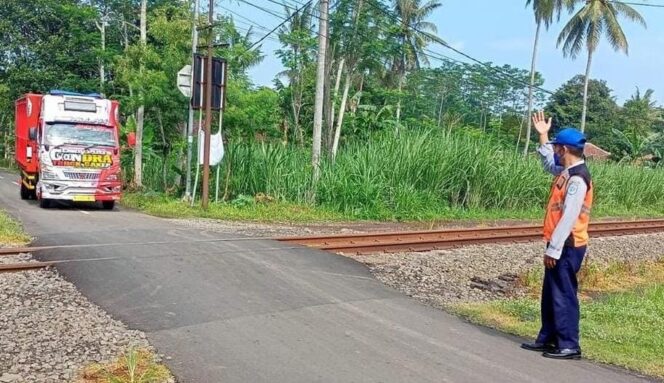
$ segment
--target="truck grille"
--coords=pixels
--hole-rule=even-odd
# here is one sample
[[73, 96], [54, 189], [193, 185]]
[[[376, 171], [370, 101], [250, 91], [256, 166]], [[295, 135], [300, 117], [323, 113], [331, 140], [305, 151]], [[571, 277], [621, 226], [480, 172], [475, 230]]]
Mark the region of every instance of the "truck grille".
[[72, 172], [64, 172], [65, 177], [69, 179], [80, 180], [95, 180], [99, 178], [99, 173], [92, 173]]

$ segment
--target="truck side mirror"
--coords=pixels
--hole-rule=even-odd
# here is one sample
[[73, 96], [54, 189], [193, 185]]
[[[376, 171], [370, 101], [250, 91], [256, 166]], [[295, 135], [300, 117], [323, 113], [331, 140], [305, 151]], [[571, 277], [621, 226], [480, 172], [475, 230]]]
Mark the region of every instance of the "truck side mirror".
[[136, 143], [136, 137], [134, 132], [129, 132], [127, 135], [127, 142], [128, 146], [132, 148], [135, 147]]
[[38, 140], [37, 139], [37, 129], [36, 127], [33, 127], [29, 128], [29, 140], [34, 141]]

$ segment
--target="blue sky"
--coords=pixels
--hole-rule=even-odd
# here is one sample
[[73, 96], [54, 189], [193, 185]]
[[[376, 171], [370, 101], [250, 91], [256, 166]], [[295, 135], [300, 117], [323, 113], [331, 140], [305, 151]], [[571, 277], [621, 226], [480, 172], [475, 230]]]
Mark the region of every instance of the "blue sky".
[[[530, 66], [532, 43], [535, 27], [531, 10], [524, 7], [525, 0], [440, 0], [442, 5], [429, 20], [437, 25], [439, 35], [451, 45], [476, 58], [502, 65], [507, 64], [526, 69]], [[647, 30], [636, 24], [625, 21], [623, 25], [630, 44], [629, 56], [614, 52], [604, 40], [596, 53], [591, 71], [591, 78], [606, 80], [620, 103], [629, 98], [638, 87], [643, 91], [650, 88], [655, 90], [655, 99], [664, 104], [664, 8], [636, 7], [644, 17], [648, 25]], [[544, 88], [554, 90], [573, 76], [585, 72], [585, 54], [574, 60], [563, 57], [562, 52], [556, 48], [556, 37], [569, 16], [563, 15], [563, 22], [554, 25], [542, 35], [540, 42], [538, 68], [545, 80]], [[235, 0], [223, 0], [217, 11], [225, 13], [231, 10], [247, 19], [234, 16], [240, 28], [245, 28], [253, 22], [256, 39], [266, 33], [264, 28], [271, 29], [280, 22], [276, 17]], [[254, 84], [271, 86], [275, 75], [283, 69], [274, 51], [280, 47], [276, 41], [267, 40], [263, 43], [264, 61], [249, 71]], [[262, 7], [270, 9], [279, 14], [283, 13], [281, 7], [267, 0], [248, 0]], [[430, 49], [454, 58], [466, 60], [443, 47], [431, 45]], [[664, 0], [638, 0], [652, 4], [664, 4]], [[286, 0], [290, 5], [304, 0]]]

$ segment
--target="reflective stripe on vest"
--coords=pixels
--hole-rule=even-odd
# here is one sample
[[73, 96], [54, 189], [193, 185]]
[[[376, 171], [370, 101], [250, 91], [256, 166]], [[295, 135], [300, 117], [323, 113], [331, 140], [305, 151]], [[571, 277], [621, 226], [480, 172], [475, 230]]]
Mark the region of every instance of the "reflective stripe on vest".
[[[571, 177], [568, 172], [564, 172], [555, 179], [552, 186], [546, 214], [544, 222], [544, 237], [547, 242], [551, 241], [551, 237], [563, 214], [568, 182]], [[588, 228], [593, 200], [593, 188], [592, 181], [590, 181], [584, 200], [580, 214], [565, 245], [575, 247], [587, 245], [588, 241]]]

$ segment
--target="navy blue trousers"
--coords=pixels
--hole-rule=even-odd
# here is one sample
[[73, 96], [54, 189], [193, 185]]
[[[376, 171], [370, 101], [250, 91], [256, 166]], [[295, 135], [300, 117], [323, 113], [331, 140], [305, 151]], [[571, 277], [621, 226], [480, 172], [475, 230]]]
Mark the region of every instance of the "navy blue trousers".
[[586, 246], [580, 247], [564, 247], [560, 258], [553, 269], [545, 269], [541, 303], [541, 318], [542, 326], [537, 339], [537, 343], [544, 343], [556, 345], [560, 349], [580, 349], [579, 340], [579, 328], [580, 312], [577, 294], [578, 287], [577, 274], [581, 267], [586, 250]]

